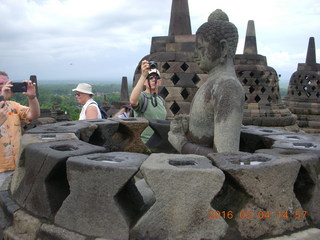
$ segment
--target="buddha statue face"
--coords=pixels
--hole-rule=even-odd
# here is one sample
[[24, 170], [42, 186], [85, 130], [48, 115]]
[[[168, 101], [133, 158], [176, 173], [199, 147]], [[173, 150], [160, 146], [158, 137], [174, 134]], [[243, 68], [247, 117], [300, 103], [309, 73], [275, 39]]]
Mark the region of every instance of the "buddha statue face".
[[208, 72], [213, 68], [219, 64], [221, 56], [222, 56], [220, 43], [216, 41], [210, 41], [206, 40], [202, 34], [197, 34], [196, 39], [196, 45], [194, 57], [195, 61], [199, 66], [199, 68], [205, 72]]

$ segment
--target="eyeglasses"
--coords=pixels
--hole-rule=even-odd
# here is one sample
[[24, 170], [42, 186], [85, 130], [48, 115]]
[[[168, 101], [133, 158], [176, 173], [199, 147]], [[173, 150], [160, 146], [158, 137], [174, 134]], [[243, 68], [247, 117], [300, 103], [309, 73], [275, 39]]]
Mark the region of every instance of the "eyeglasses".
[[75, 93], [75, 95], [76, 97], [82, 95], [79, 93]]
[[157, 75], [150, 75], [146, 78], [149, 80], [153, 79], [157, 80], [161, 78]]

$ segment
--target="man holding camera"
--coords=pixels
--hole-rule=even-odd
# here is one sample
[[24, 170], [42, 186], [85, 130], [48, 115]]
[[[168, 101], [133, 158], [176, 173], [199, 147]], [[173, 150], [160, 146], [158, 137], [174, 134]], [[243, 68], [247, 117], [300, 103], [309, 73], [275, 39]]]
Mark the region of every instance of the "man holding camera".
[[[13, 83], [9, 79], [8, 75], [4, 72], [0, 71], [0, 93], [4, 99], [4, 104], [0, 105], [2, 107], [7, 108], [7, 118], [5, 122], [0, 126], [0, 173], [11, 171], [15, 169], [16, 165], [16, 161], [18, 160], [20, 153], [20, 141], [22, 133], [21, 130], [21, 121], [28, 122], [40, 116], [40, 108], [39, 103], [36, 96], [36, 89], [35, 84], [30, 81], [25, 81], [25, 87], [26, 91], [21, 93], [28, 97], [28, 101], [29, 107], [20, 104], [14, 101], [8, 101], [13, 96], [14, 92], [12, 91]], [[24, 85], [18, 84], [19, 87]], [[1, 175], [0, 178], [1, 181]]]
[[[163, 98], [158, 95], [158, 88], [161, 84], [160, 73], [157, 68], [157, 64], [154, 62], [149, 62], [146, 60], [141, 61], [141, 75], [135, 86], [132, 91], [130, 98], [130, 103], [134, 111], [134, 117], [142, 117], [148, 119], [154, 119], [165, 120], [167, 114]], [[153, 131], [150, 126], [145, 129], [141, 135], [141, 138], [144, 143], [146, 143], [152, 135]], [[143, 87], [145, 89], [143, 92]], [[147, 104], [145, 109], [145, 104]]]

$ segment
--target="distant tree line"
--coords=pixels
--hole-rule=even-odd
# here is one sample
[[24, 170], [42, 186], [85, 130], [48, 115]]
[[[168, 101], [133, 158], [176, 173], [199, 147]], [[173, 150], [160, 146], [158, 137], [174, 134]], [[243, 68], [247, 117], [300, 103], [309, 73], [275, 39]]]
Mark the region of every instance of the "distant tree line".
[[[60, 105], [61, 110], [65, 111], [70, 115], [72, 120], [77, 120], [79, 116], [80, 112], [82, 106], [78, 103], [72, 91], [76, 86], [76, 84], [64, 84], [66, 85], [58, 84], [42, 84], [38, 86], [39, 98], [40, 107], [43, 108], [52, 110], [54, 105]], [[120, 99], [121, 84], [96, 84], [93, 86], [95, 95], [93, 98], [96, 101], [101, 105], [105, 101], [104, 98], [105, 97], [108, 104], [110, 105], [114, 102], [119, 101]], [[15, 94], [13, 97], [14, 100], [24, 105], [27, 105], [27, 101], [26, 97], [21, 94]], [[283, 99], [287, 95], [287, 88], [280, 88], [280, 94]]]
[[[49, 84], [42, 84], [38, 86], [39, 99], [40, 107], [44, 109], [48, 109], [52, 110], [54, 105], [60, 105], [61, 110], [65, 111], [70, 115], [72, 120], [78, 119], [80, 111], [82, 106], [78, 103], [74, 94], [75, 93], [71, 91], [76, 87], [76, 84], [67, 84], [63, 85]], [[107, 102], [110, 106], [112, 102], [121, 100], [120, 99], [121, 84], [103, 84], [99, 85], [95, 84], [94, 89], [95, 96], [92, 98], [96, 101], [101, 105], [105, 101], [105, 97]], [[24, 105], [28, 105], [26, 97], [20, 93], [16, 93], [12, 99]]]

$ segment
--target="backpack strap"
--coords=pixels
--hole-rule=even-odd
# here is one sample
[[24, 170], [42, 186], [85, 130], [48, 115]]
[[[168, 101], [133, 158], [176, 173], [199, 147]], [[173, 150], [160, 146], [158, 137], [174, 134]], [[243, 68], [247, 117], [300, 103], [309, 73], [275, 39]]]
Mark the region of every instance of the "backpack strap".
[[146, 93], [144, 92], [142, 92], [143, 97], [142, 100], [142, 104], [141, 111], [139, 111], [143, 114], [146, 110], [148, 105], [148, 97]]

